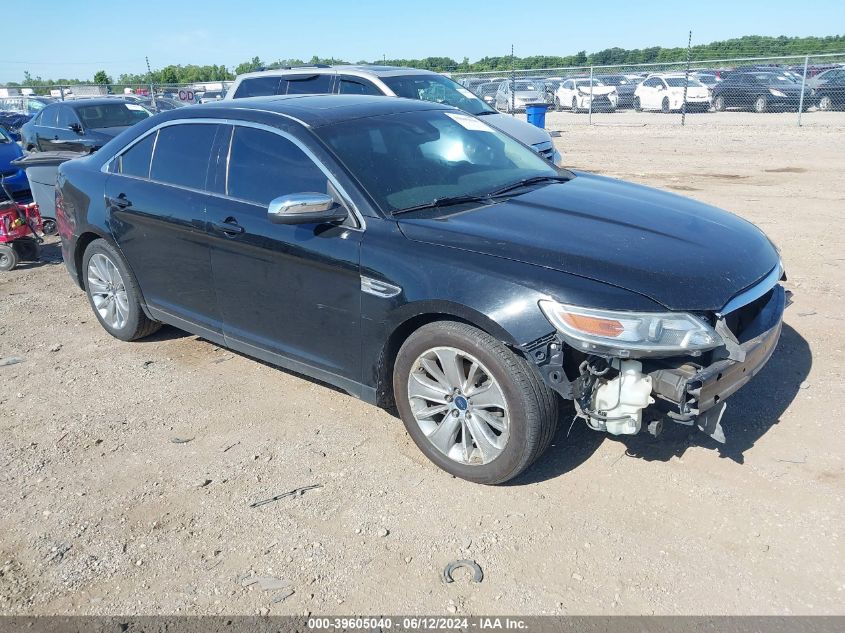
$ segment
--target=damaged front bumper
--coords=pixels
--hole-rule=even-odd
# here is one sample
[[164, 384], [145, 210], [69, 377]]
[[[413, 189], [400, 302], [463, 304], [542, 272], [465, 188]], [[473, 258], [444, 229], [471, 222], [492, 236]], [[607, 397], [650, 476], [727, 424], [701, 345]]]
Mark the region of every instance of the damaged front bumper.
[[781, 335], [786, 296], [783, 287], [777, 284], [773, 290], [769, 299], [753, 321], [744, 328], [742, 340], [733, 341], [737, 347], [730, 351], [730, 357], [719, 359], [706, 366], [689, 363], [674, 367], [662, 367], [647, 373], [652, 378], [652, 389], [655, 396], [676, 406], [677, 411], [671, 411], [667, 414], [673, 421], [697, 426], [720, 442], [725, 440], [719, 424], [724, 408], [726, 399], [740, 389], [762, 369], [773, 354]]
[[[591, 428], [617, 434], [631, 434], [641, 431], [641, 412], [630, 415], [631, 407], [622, 407], [636, 401], [625, 401], [624, 395], [639, 389], [643, 409], [657, 412], [674, 422], [698, 427], [716, 440], [725, 442], [720, 422], [725, 406], [725, 400], [741, 388], [763, 368], [773, 353], [779, 340], [786, 301], [786, 294], [782, 285], [776, 283], [767, 293], [729, 313], [717, 315], [716, 329], [725, 342], [724, 346], [702, 357], [642, 358], [636, 361], [582, 355], [579, 359], [578, 377], [570, 380], [574, 367], [566, 367], [566, 344], [558, 334], [534, 342], [526, 351], [534, 359], [546, 383], [565, 398], [574, 400], [579, 417], [583, 417]], [[606, 396], [608, 391], [619, 394], [616, 406], [609, 410]], [[643, 385], [650, 385], [652, 398], [642, 399]], [[647, 426], [652, 433], [661, 428], [661, 424]], [[619, 417], [620, 413], [629, 416], [628, 420]]]

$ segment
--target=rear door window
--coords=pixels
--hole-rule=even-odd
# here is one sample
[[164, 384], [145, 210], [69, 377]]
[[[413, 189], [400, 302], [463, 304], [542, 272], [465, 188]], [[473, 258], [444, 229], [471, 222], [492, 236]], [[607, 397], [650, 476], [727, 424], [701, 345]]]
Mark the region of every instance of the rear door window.
[[306, 74], [301, 75], [282, 76], [278, 94], [326, 94], [331, 93], [333, 75], [329, 74]]
[[54, 106], [45, 108], [40, 117], [38, 123], [39, 125], [49, 127], [57, 127], [57, 119], [59, 106]]
[[226, 192], [229, 196], [261, 205], [266, 205], [275, 198], [288, 194], [310, 192], [327, 193], [327, 177], [317, 165], [298, 146], [288, 139], [272, 132], [244, 126], [235, 126], [231, 143]]
[[339, 76], [338, 79], [339, 84], [338, 89], [338, 94], [358, 94], [379, 96], [384, 94], [376, 86], [366, 79], [350, 76]]
[[156, 133], [152, 133], [134, 145], [120, 156], [117, 162], [117, 172], [128, 176], [132, 176], [147, 179], [150, 174], [150, 166], [153, 149], [156, 138]]
[[79, 121], [74, 112], [68, 106], [60, 106], [59, 109], [56, 128], [69, 129], [71, 125], [75, 123], [78, 125]]
[[155, 181], [202, 190], [206, 189], [206, 185], [211, 152], [215, 136], [219, 127], [217, 124], [192, 124], [184, 123], [165, 127], [159, 130], [151, 165], [150, 178]]
[[241, 82], [233, 96], [234, 99], [241, 98], [259, 96], [267, 96], [279, 94], [279, 86], [281, 79], [279, 76], [266, 76], [264, 77], [257, 77], [245, 79]]

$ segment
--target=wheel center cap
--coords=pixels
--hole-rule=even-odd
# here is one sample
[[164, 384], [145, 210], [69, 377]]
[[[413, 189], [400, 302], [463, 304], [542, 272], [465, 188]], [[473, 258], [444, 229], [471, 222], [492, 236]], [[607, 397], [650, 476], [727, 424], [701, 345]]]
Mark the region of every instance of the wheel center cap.
[[461, 411], [466, 411], [468, 408], [468, 402], [466, 398], [462, 396], [457, 396], [454, 400], [454, 404], [457, 409]]

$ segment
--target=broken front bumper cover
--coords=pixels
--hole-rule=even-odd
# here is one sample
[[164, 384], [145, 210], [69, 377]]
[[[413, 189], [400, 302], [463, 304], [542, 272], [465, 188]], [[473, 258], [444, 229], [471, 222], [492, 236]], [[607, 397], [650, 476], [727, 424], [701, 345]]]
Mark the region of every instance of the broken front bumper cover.
[[[772, 355], [780, 337], [785, 303], [785, 293], [782, 286], [776, 285], [768, 302], [755, 319], [745, 330], [745, 334], [752, 336], [737, 345], [741, 360], [726, 358], [716, 361], [705, 367], [686, 364], [679, 367], [657, 369], [649, 373], [653, 381], [653, 391], [659, 398], [678, 405], [678, 412], [669, 414], [677, 422], [692, 424], [694, 420], [718, 406], [718, 415], [708, 417], [720, 417], [726, 399], [741, 388], [763, 368]], [[699, 425], [713, 426], [712, 420], [698, 420]], [[717, 418], [714, 426], [718, 426]]]

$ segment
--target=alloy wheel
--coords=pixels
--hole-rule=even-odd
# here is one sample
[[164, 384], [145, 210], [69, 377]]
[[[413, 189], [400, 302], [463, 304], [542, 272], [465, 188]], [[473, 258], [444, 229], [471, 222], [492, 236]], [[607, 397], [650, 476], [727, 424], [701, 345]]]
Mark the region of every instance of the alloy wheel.
[[129, 314], [129, 303], [124, 281], [117, 266], [105, 255], [101, 253], [95, 253], [90, 259], [87, 272], [88, 290], [95, 308], [103, 321], [109, 326], [115, 329], [121, 329], [126, 325]]
[[832, 100], [830, 96], [823, 96], [819, 102], [819, 110], [825, 111], [832, 110]]
[[507, 405], [501, 385], [480, 361], [466, 352], [453, 347], [437, 347], [428, 350], [418, 357], [408, 378], [408, 396], [414, 418], [421, 431], [436, 449], [455, 462], [467, 465], [488, 464], [497, 458], [505, 448], [509, 437], [510, 421]]

